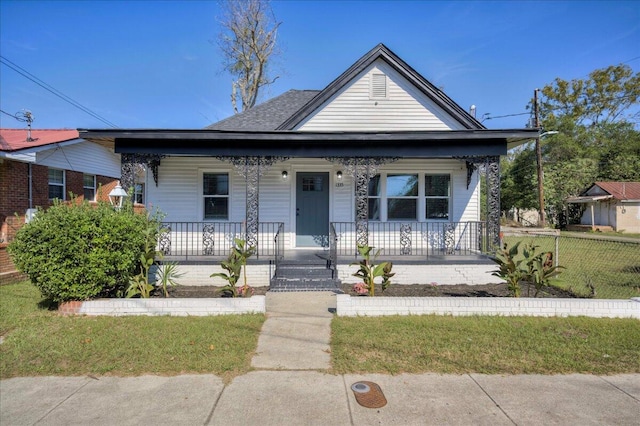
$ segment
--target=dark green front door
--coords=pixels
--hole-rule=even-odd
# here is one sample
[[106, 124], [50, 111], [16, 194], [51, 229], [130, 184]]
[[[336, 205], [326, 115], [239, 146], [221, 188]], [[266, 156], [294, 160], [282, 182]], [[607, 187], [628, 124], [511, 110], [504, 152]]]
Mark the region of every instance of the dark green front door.
[[324, 247], [328, 246], [329, 209], [329, 173], [324, 172], [312, 173], [305, 172], [303, 173], [297, 173], [296, 184], [296, 247]]

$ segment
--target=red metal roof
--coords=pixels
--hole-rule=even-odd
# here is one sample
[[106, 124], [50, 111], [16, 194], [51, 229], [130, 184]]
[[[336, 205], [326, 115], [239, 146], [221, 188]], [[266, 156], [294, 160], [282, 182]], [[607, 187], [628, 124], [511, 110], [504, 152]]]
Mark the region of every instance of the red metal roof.
[[640, 182], [595, 182], [595, 186], [596, 185], [619, 200], [640, 200]]
[[32, 141], [27, 141], [27, 129], [3, 129], [0, 129], [0, 151], [10, 152], [53, 144], [68, 141], [79, 138], [79, 132], [75, 129], [41, 129], [31, 130], [31, 135]]

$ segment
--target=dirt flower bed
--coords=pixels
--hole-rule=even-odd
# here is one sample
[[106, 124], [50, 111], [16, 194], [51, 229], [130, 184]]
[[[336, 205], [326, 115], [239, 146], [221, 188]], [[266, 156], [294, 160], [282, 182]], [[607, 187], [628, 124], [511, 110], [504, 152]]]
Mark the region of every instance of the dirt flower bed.
[[[511, 297], [506, 284], [466, 285], [467, 284], [450, 285], [411, 284], [413, 285], [391, 285], [384, 293], [376, 287], [376, 295], [388, 297]], [[213, 286], [177, 286], [169, 290], [169, 298], [210, 298], [223, 297], [219, 287]], [[575, 298], [574, 293], [551, 287], [547, 287], [540, 292], [537, 297], [566, 298]], [[268, 285], [263, 287], [254, 287], [254, 295], [264, 295], [269, 289]], [[341, 289], [345, 294], [356, 295], [352, 290], [352, 285], [344, 284]], [[521, 297], [533, 297], [535, 289], [531, 289], [530, 294], [525, 287], [521, 292]], [[161, 293], [156, 293], [153, 297], [163, 297]]]

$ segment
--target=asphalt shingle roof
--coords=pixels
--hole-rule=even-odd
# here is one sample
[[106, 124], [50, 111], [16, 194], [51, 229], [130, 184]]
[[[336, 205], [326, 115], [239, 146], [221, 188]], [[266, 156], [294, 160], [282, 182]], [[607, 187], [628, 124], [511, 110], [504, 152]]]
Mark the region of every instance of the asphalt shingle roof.
[[207, 126], [206, 129], [211, 130], [244, 131], [270, 131], [275, 130], [284, 122], [316, 96], [321, 91], [315, 90], [290, 90], [280, 95], [271, 99], [248, 110], [234, 115], [225, 119]]

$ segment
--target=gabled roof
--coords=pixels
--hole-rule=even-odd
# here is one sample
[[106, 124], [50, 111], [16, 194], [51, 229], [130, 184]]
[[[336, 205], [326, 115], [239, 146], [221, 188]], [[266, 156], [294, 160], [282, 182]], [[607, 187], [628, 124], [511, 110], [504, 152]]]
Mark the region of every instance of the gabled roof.
[[410, 82], [419, 90], [448, 113], [467, 129], [479, 130], [485, 128], [482, 124], [426, 79], [384, 45], [380, 43], [357, 61], [302, 108], [296, 112], [276, 129], [281, 130], [292, 130], [306, 118], [350, 82], [365, 69], [379, 59], [383, 60]]
[[578, 204], [583, 203], [589, 203], [598, 201], [602, 201], [614, 199], [623, 202], [635, 202], [640, 201], [640, 182], [595, 182], [585, 191], [579, 197], [568, 197], [565, 202]]
[[252, 131], [270, 131], [275, 130], [286, 120], [299, 110], [321, 91], [316, 90], [290, 90], [282, 94], [252, 108], [210, 125], [205, 128], [211, 130]]
[[31, 141], [27, 140], [28, 136], [27, 129], [10, 129], [4, 128], [0, 130], [0, 151], [7, 152], [13, 152], [46, 146], [47, 145], [70, 141], [79, 138], [79, 132], [75, 129], [43, 129], [31, 130]]
[[[595, 182], [590, 189], [596, 186], [598, 187], [618, 200], [624, 201], [629, 200], [640, 200], [640, 182]], [[589, 193], [589, 190], [585, 191]]]

